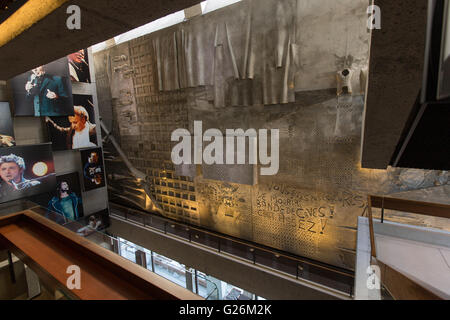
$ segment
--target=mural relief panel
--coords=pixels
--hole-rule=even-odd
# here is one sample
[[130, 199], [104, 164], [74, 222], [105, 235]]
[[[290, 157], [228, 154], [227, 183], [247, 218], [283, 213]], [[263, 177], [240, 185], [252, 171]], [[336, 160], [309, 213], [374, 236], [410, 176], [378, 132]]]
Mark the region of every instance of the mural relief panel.
[[[367, 66], [369, 36], [366, 25], [368, 0], [340, 0], [339, 5], [333, 0], [245, 0], [236, 4], [136, 39], [96, 54], [95, 62], [101, 114], [108, 115], [113, 133], [130, 162], [146, 175], [153, 195], [166, 217], [202, 226], [226, 234], [348, 269], [354, 269], [357, 217], [365, 213], [367, 194], [413, 194], [422, 199], [434, 194], [438, 199], [449, 198], [449, 173], [397, 168], [382, 170], [362, 169], [359, 162], [364, 101], [359, 84], [359, 70]], [[233, 172], [233, 166], [210, 167], [205, 170], [205, 165], [191, 165], [175, 166], [171, 160], [171, 133], [180, 127], [193, 133], [193, 123], [202, 120], [204, 130], [216, 128], [223, 132], [227, 129], [279, 129], [280, 165], [278, 174], [273, 176], [257, 176], [247, 184], [240, 184], [234, 177], [243, 178], [243, 174]], [[111, 145], [107, 143], [104, 148], [110, 198], [147, 211], [154, 209], [140, 184], [129, 176]], [[344, 90], [337, 96], [336, 74], [346, 68], [352, 70], [352, 95]], [[399, 213], [396, 219], [422, 225], [433, 225], [434, 221]], [[240, 168], [241, 172], [253, 173], [253, 169]]]
[[253, 237], [252, 207], [252, 192], [250, 186], [236, 184], [223, 182], [218, 182], [199, 178], [196, 182], [196, 189], [198, 197], [198, 201], [200, 210], [200, 221], [202, 225], [210, 227], [220, 232], [237, 237], [243, 238], [251, 241]]

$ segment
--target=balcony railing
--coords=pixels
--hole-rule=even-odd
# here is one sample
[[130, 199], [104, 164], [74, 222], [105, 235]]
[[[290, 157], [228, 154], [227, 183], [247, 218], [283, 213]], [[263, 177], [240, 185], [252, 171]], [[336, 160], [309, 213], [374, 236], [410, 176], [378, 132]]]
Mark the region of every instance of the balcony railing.
[[368, 214], [370, 235], [371, 253], [371, 263], [379, 266], [381, 271], [381, 282], [393, 297], [400, 299], [442, 299], [436, 295], [382, 261], [377, 258], [377, 253], [373, 217], [373, 209], [381, 209], [380, 222], [384, 223], [387, 216], [391, 214], [385, 210], [391, 210], [399, 212], [405, 212], [422, 215], [441, 218], [450, 218], [450, 205], [445, 204], [416, 201], [382, 196], [368, 195]]
[[279, 251], [239, 239], [213, 232], [194, 226], [185, 224], [150, 213], [133, 209], [114, 203], [110, 203], [110, 214], [118, 218], [167, 234], [178, 237], [186, 241], [196, 244], [202, 245], [215, 250], [220, 253], [232, 255], [255, 265], [263, 266], [296, 279], [301, 279], [316, 283], [322, 286], [329, 288], [349, 297], [353, 296], [354, 276], [353, 272], [308, 259], [291, 255], [285, 252]]
[[[114, 248], [114, 239], [104, 234], [94, 231], [83, 237], [73, 232], [85, 226], [75, 221], [66, 221], [63, 226], [51, 220], [52, 215], [47, 212], [45, 208], [35, 206], [22, 211], [0, 217], [0, 249], [10, 251], [35, 272], [47, 285], [63, 292], [71, 299], [94, 300], [138, 299], [189, 300], [198, 300], [202, 298], [188, 290], [155, 274], [116, 254]], [[67, 287], [69, 275], [67, 271], [70, 266], [77, 266], [80, 271], [81, 287], [72, 289]], [[53, 217], [60, 221], [62, 217]]]

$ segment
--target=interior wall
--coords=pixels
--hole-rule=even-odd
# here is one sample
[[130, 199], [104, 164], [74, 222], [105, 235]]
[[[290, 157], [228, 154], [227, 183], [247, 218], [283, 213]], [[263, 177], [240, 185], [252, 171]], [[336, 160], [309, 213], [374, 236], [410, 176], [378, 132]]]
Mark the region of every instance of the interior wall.
[[[14, 132], [17, 146], [38, 144], [50, 142], [44, 117], [15, 117], [12, 111], [14, 126]], [[73, 172], [79, 172], [80, 182], [82, 181], [82, 166], [79, 151], [75, 150], [68, 150], [64, 151], [53, 151], [56, 175], [60, 175]], [[85, 216], [108, 208], [108, 200], [107, 187], [87, 192], [82, 192], [84, 214]], [[72, 82], [72, 94], [88, 94], [93, 95], [96, 125], [99, 124], [99, 112], [97, 99], [96, 86], [94, 82], [90, 84]], [[12, 109], [13, 103], [12, 94], [9, 89], [6, 82], [0, 82], [0, 101], [8, 101]], [[95, 79], [95, 69], [92, 62], [93, 58], [92, 51], [89, 49], [89, 55], [91, 79]], [[97, 140], [100, 146], [102, 146], [102, 142], [100, 126], [97, 126]]]
[[[365, 213], [367, 194], [389, 194], [427, 188], [432, 194], [435, 187], [449, 183], [449, 173], [396, 168], [381, 170], [362, 170], [360, 161], [362, 121], [364, 102], [359, 83], [360, 70], [367, 65], [369, 56], [369, 36], [366, 11], [369, 1], [357, 0], [334, 1], [330, 0], [269, 0], [253, 1], [248, 0], [94, 54], [101, 114], [107, 119], [126, 156], [136, 168], [147, 174], [154, 187], [154, 196], [168, 217], [349, 269], [354, 269], [357, 217]], [[192, 133], [194, 120], [203, 120], [203, 129], [276, 129], [280, 130], [280, 170], [276, 176], [255, 176], [254, 166], [174, 166], [171, 160], [171, 133], [178, 128], [187, 128]], [[142, 185], [131, 176], [109, 143], [106, 161], [111, 199], [152, 211], [154, 207], [147, 199]], [[353, 70], [353, 94], [336, 95], [336, 73], [345, 67]], [[401, 214], [400, 219], [422, 225], [433, 225], [429, 220]], [[258, 182], [244, 184], [243, 180]]]

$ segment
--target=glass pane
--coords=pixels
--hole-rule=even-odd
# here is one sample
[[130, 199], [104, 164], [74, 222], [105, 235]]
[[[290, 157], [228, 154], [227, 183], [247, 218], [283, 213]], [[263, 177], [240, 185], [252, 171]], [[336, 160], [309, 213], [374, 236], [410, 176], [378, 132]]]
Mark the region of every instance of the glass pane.
[[212, 235], [195, 230], [191, 230], [191, 241], [196, 242], [215, 249], [218, 249], [219, 238]]
[[256, 259], [256, 263], [287, 273], [296, 277], [297, 273], [297, 261], [288, 258], [283, 256], [278, 255], [278, 256], [273, 253], [262, 250], [257, 249], [255, 252]]
[[221, 239], [220, 242], [220, 247], [221, 251], [229, 253], [240, 257], [248, 260], [253, 261], [253, 253], [249, 247], [240, 243], [235, 242], [231, 240]]
[[185, 266], [175, 261], [158, 254], [154, 253], [153, 262], [154, 260], [155, 273], [181, 286], [186, 288], [186, 275]]

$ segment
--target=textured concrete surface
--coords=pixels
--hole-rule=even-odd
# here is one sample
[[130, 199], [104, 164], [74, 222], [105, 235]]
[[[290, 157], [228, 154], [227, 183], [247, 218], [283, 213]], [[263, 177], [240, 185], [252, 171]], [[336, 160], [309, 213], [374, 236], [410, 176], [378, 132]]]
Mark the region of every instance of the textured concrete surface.
[[422, 87], [424, 63], [427, 17], [427, 0], [377, 0], [373, 2], [381, 8], [382, 20], [381, 30], [373, 30], [372, 34], [369, 73], [369, 82], [365, 114], [362, 156], [362, 168], [386, 169], [389, 164], [409, 115]]
[[[0, 48], [0, 79], [5, 80], [29, 70], [37, 66], [48, 63], [78, 50], [106, 40], [125, 32], [177, 11], [182, 10], [202, 1], [199, 0], [144, 0], [122, 1], [97, 0], [93, 1], [87, 0], [75, 0], [67, 3], [56, 10], [5, 45]], [[66, 12], [68, 5], [78, 5], [81, 9], [81, 30], [69, 30], [66, 25], [66, 21], [69, 16]]]
[[[166, 43], [185, 27], [194, 30], [214, 27], [217, 21], [230, 22], [230, 30], [236, 29], [236, 20], [226, 18], [242, 8], [245, 2], [191, 20], [185, 23], [141, 37], [95, 54], [95, 62], [101, 113], [110, 120], [114, 136], [118, 138], [125, 153], [134, 166], [146, 173], [154, 184], [155, 196], [167, 217], [196, 225], [201, 225], [216, 231], [345, 268], [354, 269], [357, 219], [366, 209], [367, 194], [387, 194], [432, 187], [448, 183], [448, 173], [431, 171], [390, 168], [383, 170], [362, 169], [360, 164], [362, 122], [365, 98], [357, 93], [337, 97], [330, 78], [343, 63], [343, 53], [357, 34], [361, 35], [356, 47], [349, 49], [361, 61], [367, 61], [367, 27], [360, 21], [367, 8], [364, 1], [358, 3], [357, 15], [340, 13], [341, 19], [326, 19], [330, 14], [330, 7], [321, 1], [321, 7], [314, 1], [300, 1], [303, 11], [297, 14], [310, 19], [296, 31], [303, 49], [301, 61], [308, 61], [304, 74], [300, 73], [294, 103], [265, 105], [257, 104], [216, 106], [213, 86], [202, 86], [170, 91], [159, 91], [158, 57], [154, 49], [154, 38]], [[229, 174], [216, 170], [216, 181], [209, 172], [197, 170], [195, 175], [179, 175], [171, 160], [171, 134], [175, 129], [184, 128], [193, 133], [193, 120], [203, 120], [203, 129], [216, 128], [223, 132], [227, 129], [280, 129], [280, 170], [276, 176], [259, 176], [255, 186], [240, 184]], [[110, 195], [128, 204], [141, 205], [141, 209], [148, 209], [141, 186], [133, 185], [129, 175], [125, 174], [125, 178], [109, 179]], [[108, 173], [119, 172], [120, 159], [112, 158], [106, 160]], [[197, 66], [205, 74], [216, 73], [209, 60]], [[341, 31], [339, 41], [330, 40], [326, 31], [335, 28]], [[420, 218], [405, 214], [400, 219], [420, 224], [429, 223]], [[245, 52], [236, 45], [236, 60], [241, 61]], [[167, 70], [174, 70], [175, 59], [166, 59]], [[231, 96], [247, 92], [243, 89], [226, 93]], [[246, 38], [234, 33], [236, 43]], [[212, 44], [198, 49], [212, 50]], [[314, 79], [307, 86], [303, 79]], [[275, 31], [270, 28], [265, 35]], [[230, 181], [223, 181], [226, 175]], [[104, 147], [110, 151], [110, 145]]]

